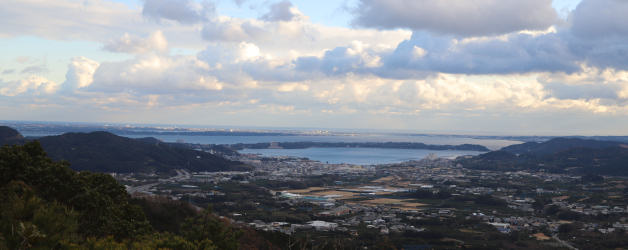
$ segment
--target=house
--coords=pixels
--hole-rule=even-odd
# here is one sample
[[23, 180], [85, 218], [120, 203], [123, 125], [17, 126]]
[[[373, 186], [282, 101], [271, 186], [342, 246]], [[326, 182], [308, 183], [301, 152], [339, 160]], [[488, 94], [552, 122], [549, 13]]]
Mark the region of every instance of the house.
[[506, 223], [499, 223], [493, 222], [495, 223], [487, 223], [493, 226], [499, 231], [502, 233], [510, 233], [510, 224]]
[[307, 223], [309, 224], [308, 225], [313, 227], [318, 231], [328, 231], [333, 230], [339, 225], [336, 223], [321, 221], [311, 221]]

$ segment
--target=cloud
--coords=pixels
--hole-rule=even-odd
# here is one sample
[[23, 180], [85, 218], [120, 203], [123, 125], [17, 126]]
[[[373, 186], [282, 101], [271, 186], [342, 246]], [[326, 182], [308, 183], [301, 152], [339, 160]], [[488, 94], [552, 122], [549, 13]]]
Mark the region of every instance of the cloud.
[[34, 66], [30, 66], [26, 67], [19, 72], [22, 74], [40, 74], [49, 72], [48, 68], [44, 65], [32, 65]]
[[380, 74], [396, 78], [411, 77], [408, 71], [439, 72], [461, 74], [503, 74], [533, 72], [553, 72], [557, 71], [572, 72], [580, 69], [577, 55], [573, 54], [567, 42], [559, 34], [551, 33], [537, 36], [523, 33], [510, 34], [504, 37], [483, 39], [459, 40], [453, 38], [433, 37], [416, 31], [411, 39], [403, 42], [391, 53], [383, 58], [384, 65]]
[[156, 51], [157, 52], [163, 52], [167, 51], [168, 47], [168, 43], [166, 39], [161, 31], [155, 31], [148, 38], [143, 38], [125, 33], [122, 37], [117, 40], [112, 40], [105, 44], [103, 48], [108, 51], [115, 52], [138, 54]]
[[[348, 46], [341, 46], [328, 50], [321, 56], [303, 56], [295, 59], [296, 69], [304, 71], [316, 71], [328, 76], [343, 74], [372, 74], [382, 77], [396, 79], [420, 79], [436, 73], [465, 74], [479, 75], [486, 74], [514, 74], [538, 72], [558, 72], [573, 73], [581, 70], [583, 64], [589, 66], [604, 69], [608, 68], [622, 70], [628, 69], [628, 32], [624, 31], [622, 11], [628, 4], [622, 1], [605, 0], [603, 1], [583, 1], [571, 15], [570, 24], [553, 27], [543, 31], [528, 31], [516, 32], [498, 36], [484, 37], [461, 38], [454, 35], [437, 35], [423, 31], [414, 31], [412, 37], [398, 44], [395, 49], [372, 51], [366, 51], [359, 56], [345, 52]], [[594, 20], [599, 14], [600, 8], [609, 10], [604, 17]], [[377, 59], [375, 64], [364, 64], [366, 58]]]
[[296, 69], [305, 72], [318, 71], [323, 73], [326, 75], [342, 75], [350, 73], [367, 73], [372, 69], [381, 65], [380, 59], [381, 60], [376, 51], [362, 43], [357, 41], [346, 47], [338, 47], [332, 50], [326, 51], [322, 57], [300, 57], [295, 61]]
[[572, 13], [571, 18], [573, 34], [583, 39], [589, 39], [596, 40], [610, 38], [628, 38], [628, 16], [625, 14], [628, 13], [628, 2], [620, 0], [583, 0]]
[[202, 49], [205, 45], [198, 33], [198, 27], [185, 23], [181, 23], [167, 19], [157, 22], [152, 18], [147, 18], [143, 16], [141, 8], [131, 8], [126, 4], [114, 1], [100, 0], [81, 1], [67, 0], [6, 0], [0, 2], [0, 28], [0, 37], [9, 37], [32, 36], [40, 38], [64, 41], [71, 41], [75, 40], [105, 43], [126, 33], [133, 37], [139, 34], [148, 34], [160, 29], [173, 47], [183, 48]]
[[0, 88], [0, 95], [7, 96], [15, 96], [23, 94], [30, 92], [38, 95], [41, 94], [53, 94], [58, 89], [59, 85], [56, 83], [45, 78], [38, 76], [30, 76], [20, 80], [1, 84], [7, 87]]
[[66, 80], [64, 83], [64, 88], [71, 90], [79, 89], [87, 87], [92, 84], [94, 74], [96, 70], [100, 64], [93, 60], [89, 59], [85, 57], [75, 57], [68, 66], [68, 70], [66, 74]]
[[599, 100], [601, 104], [608, 105], [615, 105], [624, 106], [628, 105], [628, 71], [623, 70], [605, 69], [601, 69], [593, 67], [583, 67], [580, 71], [572, 74], [560, 73], [561, 72], [545, 75], [539, 78], [539, 82], [542, 83], [551, 96], [560, 99], [585, 100]]
[[236, 3], [236, 5], [240, 6], [247, 1], [249, 0], [233, 0], [234, 3]]
[[243, 24], [237, 23], [232, 21], [228, 19], [223, 18], [221, 19], [217, 19], [211, 22], [206, 23], [203, 27], [201, 34], [202, 38], [209, 41], [235, 41], [250, 40], [255, 35], [250, 34], [243, 28]]
[[272, 4], [270, 7], [269, 12], [261, 16], [260, 19], [268, 21], [292, 21], [296, 19], [299, 19], [304, 17], [302, 13], [295, 7], [294, 7], [290, 1], [286, 0]]
[[245, 42], [254, 43], [263, 50], [277, 58], [292, 58], [305, 55], [319, 55], [325, 51], [336, 47], [345, 46], [352, 41], [359, 41], [377, 47], [392, 47], [411, 36], [412, 32], [405, 30], [385, 30], [363, 29], [354, 29], [343, 27], [333, 27], [312, 23], [306, 18], [298, 19], [288, 22], [281, 21], [277, 22], [252, 19], [242, 19], [221, 16], [203, 24], [201, 35], [204, 40], [214, 43], [236, 43]]
[[478, 0], [474, 1], [444, 0], [360, 0], [357, 7], [353, 10], [355, 15], [353, 23], [360, 26], [384, 29], [407, 28], [414, 30], [423, 30], [443, 34], [451, 34], [461, 36], [484, 36], [504, 34], [524, 30], [544, 30], [556, 23], [557, 15], [551, 0], [528, 0], [524, 1], [516, 0]]
[[142, 11], [143, 15], [152, 19], [159, 21], [166, 20], [175, 21], [180, 23], [189, 24], [198, 23], [206, 20], [210, 17], [215, 14], [215, 5], [211, 2], [205, 0], [202, 4], [189, 0], [145, 0]]
[[169, 94], [184, 93], [192, 91], [214, 91], [223, 89], [223, 83], [219, 82], [216, 78], [202, 73], [209, 69], [207, 64], [197, 60], [195, 57], [185, 56], [169, 56], [153, 54], [144, 54], [130, 60], [119, 62], [102, 62], [93, 74], [93, 83], [89, 85], [86, 90], [94, 92], [127, 93], [136, 95], [157, 94]]

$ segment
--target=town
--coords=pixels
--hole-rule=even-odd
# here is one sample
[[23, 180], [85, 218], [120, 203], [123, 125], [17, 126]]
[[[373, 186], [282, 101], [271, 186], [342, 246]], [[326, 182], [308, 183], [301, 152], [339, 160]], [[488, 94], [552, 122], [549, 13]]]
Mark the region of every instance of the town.
[[[628, 189], [628, 180], [620, 177], [592, 177], [528, 171], [506, 172], [467, 169], [455, 160], [431, 156], [419, 161], [412, 161], [395, 164], [373, 165], [330, 164], [295, 157], [267, 157], [255, 154], [222, 155], [252, 166], [254, 170], [246, 172], [190, 172], [184, 169], [176, 170], [173, 176], [150, 174], [112, 174], [120, 183], [125, 184], [129, 193], [137, 197], [165, 196], [170, 199], [187, 201], [201, 208], [210, 206], [214, 212], [238, 225], [262, 231], [279, 233], [292, 237], [329, 238], [331, 234], [351, 240], [367, 233], [411, 246], [451, 247], [472, 244], [484, 237], [501, 237], [505, 241], [515, 240], [520, 247], [539, 247], [587, 248], [622, 240], [628, 227], [628, 201], [624, 198]], [[447, 238], [440, 235], [447, 230]]]

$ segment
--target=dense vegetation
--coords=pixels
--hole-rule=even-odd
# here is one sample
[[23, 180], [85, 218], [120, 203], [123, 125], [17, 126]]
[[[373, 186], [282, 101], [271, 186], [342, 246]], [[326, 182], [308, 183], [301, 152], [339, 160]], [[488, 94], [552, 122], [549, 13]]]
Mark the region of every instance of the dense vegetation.
[[587, 174], [623, 176], [628, 176], [628, 147], [618, 142], [597, 141], [591, 140], [558, 138], [542, 143], [526, 143], [507, 147], [500, 150], [491, 152], [470, 158], [461, 158], [457, 160], [465, 167], [474, 169], [495, 170], [511, 171], [524, 170], [542, 170], [559, 173]]
[[[233, 162], [206, 152], [195, 150], [185, 147], [162, 142], [154, 138], [133, 139], [119, 136], [106, 132], [93, 132], [89, 133], [68, 133], [61, 135], [43, 137], [39, 139], [42, 146], [51, 158], [55, 160], [65, 160], [71, 163], [72, 170], [86, 170], [96, 172], [116, 172], [120, 173], [139, 172], [166, 172], [176, 169], [187, 169], [193, 171], [249, 170], [251, 168], [238, 162]], [[12, 138], [22, 138], [18, 132], [8, 127], [0, 127], [0, 138], [6, 141], [12, 142], [17, 140]], [[24, 141], [17, 141], [18, 144]]]
[[[110, 175], [86, 172], [76, 172], [70, 169], [67, 162], [56, 162], [47, 157], [39, 142], [35, 141], [19, 146], [3, 146], [0, 150], [0, 221], [0, 249], [64, 249], [68, 248], [109, 249], [155, 249], [159, 248], [174, 249], [237, 249], [241, 238], [255, 238], [254, 232], [245, 231], [254, 236], [242, 237], [242, 231], [230, 226], [207, 210], [198, 213], [188, 205], [169, 201], [138, 200], [132, 201], [123, 186], [119, 185]], [[178, 216], [166, 217], [173, 214]]]
[[[455, 150], [478, 151], [485, 152], [490, 150], [484, 146], [471, 144], [453, 145], [430, 145], [422, 143], [406, 142], [353, 142], [355, 143], [347, 142], [278, 142], [277, 146], [287, 149], [300, 149], [316, 147], [321, 148], [345, 147], [360, 148], [381, 148], [404, 149], [415, 149], [438, 150]], [[240, 143], [238, 144], [229, 145], [233, 149], [240, 150], [245, 148], [258, 149], [265, 149], [272, 145], [269, 143], [260, 143], [246, 144]]]
[[569, 138], [557, 138], [541, 143], [535, 142], [530, 142], [508, 146], [500, 150], [515, 154], [549, 155], [555, 154], [564, 151], [575, 148], [602, 149], [619, 146], [623, 143], [612, 141], [605, 141], [585, 139]]

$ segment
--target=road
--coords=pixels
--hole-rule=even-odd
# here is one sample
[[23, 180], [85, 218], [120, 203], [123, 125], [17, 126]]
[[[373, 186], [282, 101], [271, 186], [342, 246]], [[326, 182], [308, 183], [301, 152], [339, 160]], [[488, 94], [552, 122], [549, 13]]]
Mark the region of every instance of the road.
[[159, 181], [143, 185], [137, 186], [131, 186], [127, 188], [127, 192], [130, 194], [137, 193], [149, 193], [149, 190], [153, 187], [161, 183], [170, 181], [175, 182], [183, 181], [191, 178], [192, 175], [188, 171], [180, 169], [176, 169], [176, 176], [166, 179], [160, 179]]
[[578, 248], [572, 246], [572, 245], [565, 241], [561, 240], [558, 236], [559, 235], [554, 234], [552, 237], [553, 239], [557, 241], [565, 247], [573, 250], [578, 250]]

